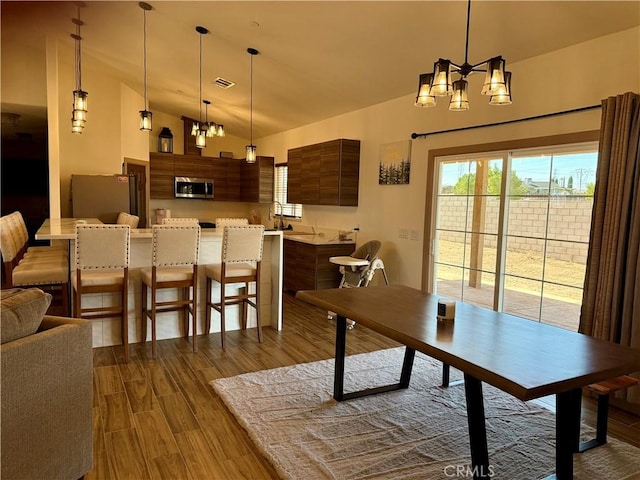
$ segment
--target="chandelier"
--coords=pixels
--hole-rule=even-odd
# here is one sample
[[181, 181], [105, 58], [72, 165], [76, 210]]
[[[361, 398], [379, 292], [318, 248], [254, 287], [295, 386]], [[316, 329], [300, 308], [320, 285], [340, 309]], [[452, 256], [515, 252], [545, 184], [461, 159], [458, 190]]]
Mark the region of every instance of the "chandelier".
[[202, 106], [203, 102], [202, 95], [202, 36], [209, 33], [208, 29], [201, 26], [196, 26], [196, 32], [200, 35], [199, 40], [199, 122], [193, 122], [191, 134], [196, 137], [196, 147], [201, 149], [206, 147], [206, 138], [208, 130], [208, 126], [202, 122]]
[[[485, 72], [485, 78], [481, 93], [490, 97], [489, 103], [493, 105], [506, 105], [512, 103], [510, 87], [511, 79], [511, 72], [505, 71], [505, 61], [500, 55], [473, 65], [468, 62], [469, 30], [470, 20], [471, 0], [468, 0], [467, 13], [465, 52], [465, 60], [461, 65], [454, 63], [447, 59], [440, 59], [434, 63], [434, 69], [432, 73], [424, 73], [419, 76], [419, 85], [415, 105], [421, 107], [432, 107], [436, 105], [436, 96], [450, 96], [449, 110], [456, 111], [469, 110], [467, 77], [474, 73]], [[452, 74], [459, 74], [458, 80], [452, 81]]]

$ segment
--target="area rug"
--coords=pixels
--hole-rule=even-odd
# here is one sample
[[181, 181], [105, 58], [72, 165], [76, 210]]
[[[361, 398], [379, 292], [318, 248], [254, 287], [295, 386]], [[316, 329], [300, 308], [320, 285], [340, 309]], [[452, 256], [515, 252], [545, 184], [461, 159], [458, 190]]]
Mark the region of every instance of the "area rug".
[[[334, 361], [329, 360], [245, 374], [211, 382], [215, 390], [264, 455], [274, 466], [281, 478], [306, 480], [327, 479], [349, 480], [356, 479], [433, 479], [472, 478], [470, 461], [464, 387], [440, 388], [441, 363], [418, 353], [415, 360], [410, 388], [338, 403], [332, 399]], [[555, 415], [536, 403], [524, 402], [485, 384], [484, 393], [490, 472], [494, 479], [525, 480], [541, 478], [554, 472], [555, 454]], [[575, 479], [640, 479], [640, 449], [611, 438], [607, 445], [574, 456]], [[404, 349], [396, 348], [346, 357], [345, 392], [398, 381]], [[583, 437], [593, 436], [593, 430], [583, 426]]]

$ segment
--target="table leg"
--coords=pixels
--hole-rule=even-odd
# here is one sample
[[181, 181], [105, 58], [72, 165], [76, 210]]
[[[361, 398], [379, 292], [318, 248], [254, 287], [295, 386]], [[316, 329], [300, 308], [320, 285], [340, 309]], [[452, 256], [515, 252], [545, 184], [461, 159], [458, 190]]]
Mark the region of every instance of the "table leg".
[[346, 333], [347, 329], [346, 324], [346, 317], [337, 314], [336, 323], [336, 333], [335, 356], [334, 387], [334, 399], [341, 402], [344, 398], [344, 371], [345, 361], [346, 339]]
[[403, 389], [409, 387], [412, 370], [413, 363], [415, 356], [415, 350], [409, 347], [405, 347], [405, 352], [401, 374], [400, 381], [398, 387]]
[[471, 456], [474, 480], [487, 479], [491, 477], [486, 436], [486, 430], [482, 389], [482, 382], [471, 375], [464, 373], [464, 380], [467, 410], [470, 442]]
[[558, 480], [573, 479], [573, 453], [578, 451], [579, 446], [579, 442], [581, 407], [581, 389], [575, 389], [570, 391], [557, 394], [556, 397], [556, 477]]
[[347, 393], [344, 393], [344, 381], [345, 359], [346, 343], [347, 321], [346, 317], [337, 315], [336, 324], [336, 337], [335, 356], [334, 379], [334, 391], [333, 398], [337, 401], [343, 401], [400, 389], [405, 389], [409, 387], [413, 364], [415, 356], [415, 350], [409, 347], [405, 347], [405, 353], [399, 382], [391, 385], [385, 385]]
[[556, 394], [556, 472], [542, 480], [573, 480], [573, 453], [578, 452], [579, 448], [580, 425], [581, 409], [581, 389], [580, 388], [565, 392]]

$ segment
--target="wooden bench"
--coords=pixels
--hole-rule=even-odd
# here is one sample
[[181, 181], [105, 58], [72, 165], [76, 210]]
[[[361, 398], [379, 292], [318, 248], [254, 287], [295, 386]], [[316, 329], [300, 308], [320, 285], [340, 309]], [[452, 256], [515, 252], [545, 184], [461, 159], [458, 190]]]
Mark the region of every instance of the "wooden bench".
[[588, 385], [586, 389], [598, 395], [597, 414], [596, 438], [579, 444], [578, 452], [582, 453], [587, 450], [603, 445], [607, 443], [608, 417], [608, 411], [610, 394], [620, 390], [626, 389], [639, 383], [638, 379], [626, 375]]

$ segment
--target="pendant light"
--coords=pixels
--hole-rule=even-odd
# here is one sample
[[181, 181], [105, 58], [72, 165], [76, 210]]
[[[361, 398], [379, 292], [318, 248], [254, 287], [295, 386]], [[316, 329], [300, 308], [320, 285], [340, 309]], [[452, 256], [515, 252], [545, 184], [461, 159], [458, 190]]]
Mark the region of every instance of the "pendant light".
[[203, 35], [208, 34], [209, 30], [207, 28], [200, 26], [196, 26], [196, 32], [200, 35], [199, 46], [199, 122], [194, 122], [191, 134], [196, 136], [196, 147], [201, 149], [206, 147], [207, 126], [202, 121], [202, 106], [203, 102], [202, 97], [202, 39]]
[[[442, 58], [435, 62], [433, 73], [420, 75], [418, 92], [415, 105], [422, 107], [431, 107], [436, 105], [436, 96], [452, 96], [448, 108], [453, 111], [469, 110], [467, 77], [474, 73], [485, 72], [485, 79], [482, 87], [481, 94], [490, 96], [490, 105], [506, 105], [511, 104], [511, 96], [510, 89], [511, 73], [505, 70], [505, 61], [500, 55], [473, 65], [468, 62], [470, 17], [471, 5], [471, 0], [467, 1], [467, 14], [464, 62], [459, 65]], [[461, 78], [452, 82], [452, 74], [458, 74]]]
[[76, 133], [81, 134], [85, 125], [87, 117], [87, 101], [88, 93], [82, 90], [82, 76], [81, 53], [81, 27], [84, 23], [80, 20], [80, 8], [87, 5], [83, 2], [76, 2], [78, 9], [77, 18], [73, 18], [72, 21], [76, 26], [76, 33], [71, 35], [75, 42], [75, 75], [76, 87], [73, 93], [72, 128], [72, 133]]
[[140, 130], [145, 131], [152, 131], [152, 112], [148, 110], [147, 87], [147, 49], [146, 42], [147, 38], [146, 27], [146, 12], [152, 9], [151, 5], [145, 2], [139, 2], [138, 5], [143, 11], [143, 72], [144, 94], [144, 108], [139, 112], [140, 116]]
[[250, 55], [250, 144], [246, 146], [246, 163], [255, 163], [256, 159], [256, 147], [253, 143], [253, 57], [259, 54], [259, 51], [253, 48], [248, 48], [247, 51]]

